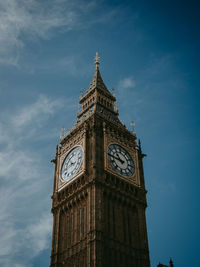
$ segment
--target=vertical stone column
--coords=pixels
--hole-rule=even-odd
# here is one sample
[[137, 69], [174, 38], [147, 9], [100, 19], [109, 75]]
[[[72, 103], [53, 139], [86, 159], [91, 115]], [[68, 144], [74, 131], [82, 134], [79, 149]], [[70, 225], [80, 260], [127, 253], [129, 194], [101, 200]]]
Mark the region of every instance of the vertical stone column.
[[87, 217], [88, 224], [87, 245], [87, 266], [91, 267], [95, 266], [95, 226], [95, 187], [94, 183], [91, 183], [90, 187], [88, 189], [88, 219]]
[[53, 227], [54, 225], [53, 229], [52, 240], [52, 246], [51, 261], [50, 265], [51, 267], [55, 266], [56, 267], [58, 264], [58, 242], [59, 228], [59, 224], [60, 210], [58, 209], [54, 211], [53, 218], [54, 222]]
[[140, 259], [141, 265], [142, 267], [146, 267], [150, 266], [149, 252], [148, 243], [147, 235], [146, 220], [145, 211], [145, 207], [141, 206], [139, 206], [138, 209], [138, 216], [139, 224], [140, 242], [140, 251], [141, 251], [140, 255]]

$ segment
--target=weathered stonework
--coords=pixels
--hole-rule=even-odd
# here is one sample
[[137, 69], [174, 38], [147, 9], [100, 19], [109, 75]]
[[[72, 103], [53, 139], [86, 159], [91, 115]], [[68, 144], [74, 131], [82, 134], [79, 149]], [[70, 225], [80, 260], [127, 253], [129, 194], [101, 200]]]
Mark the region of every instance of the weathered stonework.
[[[52, 200], [53, 226], [51, 260], [50, 267], [71, 266], [96, 266], [100, 267], [109, 266], [127, 266], [146, 267], [150, 266], [147, 234], [145, 214], [146, 205], [146, 193], [144, 179], [142, 159], [144, 155], [141, 150], [141, 146], [137, 144], [136, 138], [120, 121], [118, 117], [118, 112], [114, 110], [115, 104], [115, 98], [108, 90], [102, 80], [98, 67], [97, 60], [95, 74], [89, 88], [84, 96], [80, 100], [81, 109], [77, 117], [77, 121], [75, 125], [62, 139], [57, 149], [55, 161], [54, 186]], [[114, 143], [121, 146], [130, 154], [135, 166], [135, 172], [128, 178], [116, 172], [110, 163], [107, 154], [107, 149], [109, 145]], [[61, 170], [63, 162], [70, 151], [77, 146], [82, 146], [84, 153], [83, 160], [79, 169], [74, 177], [68, 181], [63, 181], [61, 175]]]

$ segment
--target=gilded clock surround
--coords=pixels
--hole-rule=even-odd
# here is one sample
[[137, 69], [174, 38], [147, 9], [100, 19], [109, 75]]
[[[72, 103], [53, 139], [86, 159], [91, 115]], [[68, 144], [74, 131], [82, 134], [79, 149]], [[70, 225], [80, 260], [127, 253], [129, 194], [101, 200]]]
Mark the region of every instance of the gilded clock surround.
[[132, 158], [125, 148], [117, 144], [113, 143], [114, 144], [110, 144], [107, 149], [107, 155], [108, 159], [112, 166], [114, 170], [115, 171], [124, 177], [128, 178], [132, 176], [133, 176], [135, 170], [135, 166], [134, 162]]
[[[84, 129], [81, 129], [79, 133], [76, 137], [77, 138], [69, 138], [71, 133], [65, 136], [65, 139], [66, 141], [62, 147], [59, 147], [59, 163], [58, 178], [59, 176], [58, 183], [58, 190], [59, 190], [63, 189], [66, 185], [70, 183], [75, 179], [81, 175], [85, 172], [85, 161], [86, 157], [85, 140], [85, 134]], [[83, 151], [83, 160], [76, 174], [73, 178], [68, 181], [64, 181], [61, 176], [61, 172], [64, 161], [66, 157], [70, 152], [73, 148], [77, 147], [78, 146], [82, 147]], [[62, 140], [63, 142], [64, 140], [64, 139]]]
[[83, 160], [83, 148], [80, 146], [75, 146], [69, 152], [63, 161], [63, 163], [61, 169], [61, 178], [63, 181], [67, 181], [67, 182], [74, 178], [77, 174], [82, 164]]
[[[137, 145], [135, 136], [127, 134], [126, 130], [125, 128], [119, 129], [119, 133], [117, 130], [107, 126], [104, 123], [104, 157], [105, 161], [104, 162], [105, 170], [111, 173], [116, 175], [116, 170], [114, 170], [108, 158], [107, 152], [107, 148], [112, 144], [116, 144], [124, 148], [129, 154], [134, 162], [135, 168], [133, 175], [128, 178], [129, 182], [133, 183], [138, 186], [140, 186], [139, 172], [138, 155]], [[118, 174], [122, 179], [127, 180], [127, 178], [122, 175]], [[124, 134], [122, 134], [123, 132], [124, 130]]]

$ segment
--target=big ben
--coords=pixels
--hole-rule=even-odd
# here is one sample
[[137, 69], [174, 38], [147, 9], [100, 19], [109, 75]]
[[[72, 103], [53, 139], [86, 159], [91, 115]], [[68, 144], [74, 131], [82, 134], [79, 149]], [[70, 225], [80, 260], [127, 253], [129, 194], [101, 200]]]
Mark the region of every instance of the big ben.
[[146, 199], [146, 193], [143, 166], [143, 155], [140, 144], [137, 140], [136, 135], [129, 131], [119, 118], [115, 103], [115, 97], [107, 88], [100, 74], [98, 53], [95, 59], [95, 72], [91, 83], [85, 93], [80, 99], [80, 108], [75, 125], [71, 128], [69, 132], [62, 136], [60, 143], [56, 150], [54, 178], [52, 201], [53, 225], [51, 259], [50, 267], [66, 266], [95, 267], [113, 266], [126, 267], [150, 267], [150, 265], [145, 210], [147, 206]]

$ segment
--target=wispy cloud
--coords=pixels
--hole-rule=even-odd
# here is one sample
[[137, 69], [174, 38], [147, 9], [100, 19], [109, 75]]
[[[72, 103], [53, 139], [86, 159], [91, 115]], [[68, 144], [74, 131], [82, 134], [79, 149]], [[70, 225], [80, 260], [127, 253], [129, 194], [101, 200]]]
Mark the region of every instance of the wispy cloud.
[[[14, 128], [17, 129], [21, 129], [19, 128], [24, 127], [27, 125], [31, 123], [38, 122], [45, 118], [44, 117], [44, 116], [49, 115], [53, 114], [56, 109], [60, 107], [62, 105], [60, 100], [51, 100], [46, 97], [42, 95], [41, 95], [38, 100], [34, 103], [28, 106], [26, 106], [21, 109], [12, 117], [11, 122], [12, 123]], [[43, 116], [40, 116], [41, 113]]]
[[1, 1], [0, 4], [0, 63], [7, 64], [17, 65], [20, 50], [25, 46], [27, 39], [38, 39], [36, 38], [48, 39], [51, 35], [53, 30], [57, 28], [64, 27], [65, 31], [70, 30], [73, 26], [76, 19], [76, 15], [73, 10], [69, 6], [68, 10], [62, 8], [65, 1], [58, 1], [54, 0], [46, 2], [37, 1], [29, 0], [8, 0], [6, 1]]
[[130, 77], [126, 77], [120, 80], [119, 83], [119, 89], [121, 89], [134, 88], [136, 85], [134, 78], [131, 76]]
[[26, 236], [29, 241], [30, 239], [29, 247], [33, 252], [33, 256], [37, 255], [40, 252], [45, 249], [49, 247], [49, 243], [47, 237], [51, 237], [50, 236], [52, 229], [52, 222], [50, 217], [49, 214], [45, 214], [47, 215], [43, 215], [37, 222], [32, 224], [27, 227], [26, 232], [27, 230], [27, 234]]
[[33, 168], [33, 166], [38, 166], [37, 159], [38, 158], [34, 158], [33, 155], [28, 153], [24, 151], [16, 150], [12, 147], [13, 148], [8, 148], [7, 151], [3, 150], [0, 154], [0, 176], [4, 178], [5, 179], [20, 179], [25, 180], [30, 179], [36, 177], [37, 173], [37, 168]]
[[[76, 0], [72, 1], [64, 0], [51, 0], [47, 1], [31, 0], [7, 0], [5, 1], [0, 1], [0, 64], [14, 65], [18, 66], [20, 57], [24, 48], [28, 45], [28, 42], [33, 42], [43, 39], [50, 39], [51, 37], [59, 32], [61, 33], [70, 31], [74, 29], [85, 29], [95, 24], [102, 24], [112, 20], [120, 10], [119, 8], [112, 8], [102, 9], [102, 3], [100, 4], [96, 1], [82, 1]], [[98, 15], [100, 11], [102, 14]]]
[[[29, 266], [30, 260], [43, 250], [49, 246], [49, 239], [51, 231], [50, 199], [49, 194], [51, 183], [49, 183], [49, 172], [46, 168], [43, 162], [43, 154], [34, 149], [33, 145], [28, 147], [25, 143], [23, 136], [27, 139], [29, 143], [36, 139], [40, 134], [42, 126], [41, 122], [49, 121], [51, 117], [59, 110], [62, 105], [62, 101], [55, 99], [53, 100], [43, 95], [42, 94], [34, 103], [24, 106], [12, 113], [3, 116], [4, 118], [1, 123], [0, 144], [1, 149], [0, 156], [0, 204], [0, 237], [0, 266]], [[35, 127], [34, 135], [30, 130]], [[48, 134], [44, 136], [44, 140], [48, 138]]]
[[[148, 116], [159, 116], [162, 112], [167, 111], [163, 107], [167, 105], [169, 98], [174, 99], [185, 86], [184, 79], [181, 75], [180, 71], [177, 69], [175, 61], [176, 59], [176, 55], [170, 54], [151, 54], [146, 61], [146, 66], [135, 74], [121, 79], [118, 83], [119, 92], [117, 95], [120, 99], [120, 105], [124, 108], [131, 108], [132, 112], [127, 114], [123, 119], [125, 120], [129, 119], [130, 122], [133, 118], [137, 124], [138, 121], [143, 121], [143, 123], [148, 123], [149, 118]], [[132, 102], [127, 103], [128, 98], [133, 100], [134, 106]], [[136, 75], [137, 77], [136, 83], [133, 77]], [[149, 115], [142, 118], [143, 114], [147, 114]], [[159, 127], [154, 127], [155, 131]], [[163, 113], [164, 118], [166, 114]], [[162, 102], [162, 109], [161, 105]]]

